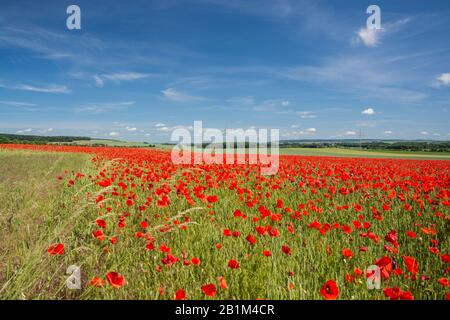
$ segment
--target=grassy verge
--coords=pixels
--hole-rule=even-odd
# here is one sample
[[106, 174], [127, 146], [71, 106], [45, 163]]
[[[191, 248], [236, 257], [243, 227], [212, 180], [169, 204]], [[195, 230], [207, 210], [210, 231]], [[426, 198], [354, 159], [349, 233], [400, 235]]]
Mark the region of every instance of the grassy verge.
[[88, 156], [81, 154], [71, 154], [0, 150], [0, 285], [0, 298], [31, 298], [37, 296], [40, 288], [35, 282], [46, 271], [46, 250], [49, 243], [63, 236], [63, 231], [68, 231], [61, 228], [66, 222], [62, 217], [72, 206], [61, 188], [62, 182], [57, 179], [58, 176], [64, 176], [78, 171], [88, 165]]

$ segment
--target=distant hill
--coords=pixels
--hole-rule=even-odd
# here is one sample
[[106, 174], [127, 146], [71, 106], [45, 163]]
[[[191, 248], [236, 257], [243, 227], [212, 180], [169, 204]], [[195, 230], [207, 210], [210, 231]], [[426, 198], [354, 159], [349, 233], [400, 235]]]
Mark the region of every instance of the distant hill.
[[46, 136], [30, 135], [26, 135], [8, 134], [0, 133], [0, 143], [5, 144], [45, 144], [53, 142], [71, 142], [81, 140], [87, 141], [92, 139], [89, 137], [85, 137], [79, 136], [81, 137], [71, 136]]
[[284, 140], [280, 141], [280, 147], [285, 148], [294, 148], [298, 147], [307, 148], [345, 148], [354, 149], [354, 148], [370, 150], [385, 150], [408, 151], [417, 151], [450, 152], [450, 141], [420, 140], [398, 140], [390, 139], [392, 140], [370, 139], [334, 139], [328, 140], [326, 139], [322, 140]]

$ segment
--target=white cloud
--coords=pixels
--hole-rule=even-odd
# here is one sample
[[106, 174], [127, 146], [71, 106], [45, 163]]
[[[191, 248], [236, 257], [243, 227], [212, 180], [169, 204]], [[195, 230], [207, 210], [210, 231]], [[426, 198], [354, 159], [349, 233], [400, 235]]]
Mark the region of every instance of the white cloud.
[[287, 106], [291, 103], [288, 101], [283, 101], [281, 102], [282, 106]]
[[102, 78], [100, 76], [96, 75], [93, 76], [96, 86], [98, 87], [102, 87], [104, 86], [104, 82]]
[[316, 128], [309, 128], [305, 130], [306, 132], [311, 133], [315, 133], [317, 131]]
[[450, 85], [450, 73], [442, 73], [441, 75], [437, 77], [437, 81], [438, 80], [440, 85], [442, 85], [446, 86]]
[[375, 114], [375, 110], [373, 108], [369, 107], [369, 108], [363, 110], [361, 113], [367, 115], [373, 115]]
[[382, 30], [372, 29], [367, 29], [367, 27], [363, 27], [365, 28], [361, 28], [357, 33], [357, 36], [359, 40], [363, 42], [366, 46], [373, 47], [377, 46], [379, 42], [381, 31]]
[[385, 134], [389, 135], [393, 133], [393, 131], [387, 130], [388, 131], [384, 131], [384, 135]]
[[307, 119], [316, 118], [317, 116], [310, 111], [300, 111], [302, 112], [298, 112], [298, 113], [302, 119]]
[[18, 107], [33, 107], [37, 106], [37, 104], [24, 102], [14, 101], [0, 101], [0, 104], [9, 106]]
[[426, 131], [421, 131], [420, 134], [423, 135], [427, 135], [430, 134]]
[[111, 111], [124, 111], [136, 104], [135, 103], [135, 101], [126, 101], [124, 102], [120, 102], [98, 103], [92, 103], [85, 106], [77, 107], [73, 109], [77, 113], [83, 113], [100, 114], [105, 113]]
[[170, 130], [168, 127], [164, 126], [163, 127], [159, 127], [155, 130], [159, 131], [166, 132]]
[[118, 84], [122, 82], [131, 82], [146, 78], [151, 76], [151, 74], [134, 72], [104, 73], [106, 74], [95, 74], [84, 72], [73, 72], [68, 74], [74, 78], [83, 80], [88, 79], [93, 79], [96, 87], [102, 88], [108, 82], [112, 82]]
[[291, 125], [291, 128], [298, 128], [298, 126], [296, 125]]
[[116, 137], [120, 135], [120, 133], [118, 132], [110, 132], [108, 135], [112, 137]]
[[135, 127], [128, 127], [127, 125], [126, 130], [128, 131], [132, 131], [130, 132], [137, 131], [137, 128]]
[[356, 132], [354, 131], [347, 131], [346, 130], [345, 135], [356, 135]]
[[28, 133], [32, 131], [32, 129], [30, 128], [28, 128], [23, 130], [19, 130], [15, 133], [19, 134], [24, 133]]
[[154, 125], [156, 126], [154, 127], [163, 127], [167, 126], [163, 123], [158, 123]]
[[39, 87], [25, 84], [7, 85], [0, 83], [0, 87], [8, 89], [19, 90], [35, 92], [44, 93], [70, 93], [71, 91], [67, 86], [63, 85], [50, 85], [43, 87]]
[[408, 23], [412, 19], [406, 18], [390, 23], [382, 23], [381, 29], [369, 29], [365, 27], [360, 28], [356, 33], [356, 36], [352, 40], [353, 44], [354, 43], [362, 42], [365, 46], [370, 47], [374, 47], [378, 46], [381, 41], [381, 39], [384, 35], [398, 31], [402, 26]]
[[178, 102], [188, 102], [204, 100], [206, 98], [191, 95], [178, 91], [172, 88], [169, 88], [161, 91], [166, 99]]
[[149, 77], [151, 75], [147, 74], [134, 72], [123, 72], [121, 73], [103, 74], [99, 76], [103, 79], [115, 82], [130, 81], [128, 82], [133, 81]]

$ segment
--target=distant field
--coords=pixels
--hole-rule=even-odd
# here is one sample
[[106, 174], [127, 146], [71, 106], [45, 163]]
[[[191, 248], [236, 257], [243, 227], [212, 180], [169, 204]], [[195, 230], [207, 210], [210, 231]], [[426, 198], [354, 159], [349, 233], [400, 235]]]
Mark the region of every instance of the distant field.
[[[394, 158], [417, 159], [433, 159], [450, 160], [450, 153], [415, 151], [403, 151], [381, 150], [363, 150], [339, 148], [299, 148], [301, 147], [288, 148], [280, 147], [280, 154], [289, 155], [321, 156], [344, 157], [357, 157], [380, 158]], [[94, 140], [78, 140], [71, 143], [75, 145], [90, 145], [101, 144], [113, 147], [149, 147], [149, 144], [145, 144], [144, 142], [135, 142], [112, 140], [92, 139]], [[173, 145], [155, 144], [150, 144], [156, 146], [153, 148], [164, 150], [172, 149]], [[200, 149], [196, 149], [197, 153]]]
[[110, 140], [95, 139], [91, 140], [81, 140], [72, 142], [72, 144], [81, 145], [86, 145], [101, 144], [109, 146], [124, 147], [144, 147], [149, 146], [149, 145], [142, 142], [133, 142], [114, 140]]
[[359, 157], [382, 158], [400, 158], [423, 159], [433, 159], [450, 160], [450, 153], [426, 152], [404, 151], [376, 150], [356, 150], [352, 149], [330, 148], [280, 148], [280, 154], [293, 155], [322, 156], [349, 157]]

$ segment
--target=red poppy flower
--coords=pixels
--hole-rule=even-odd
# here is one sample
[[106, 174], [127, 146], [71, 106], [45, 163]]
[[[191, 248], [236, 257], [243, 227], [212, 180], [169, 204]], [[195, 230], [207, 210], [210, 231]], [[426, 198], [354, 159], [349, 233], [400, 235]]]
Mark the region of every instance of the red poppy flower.
[[392, 261], [389, 257], [385, 256], [376, 261], [375, 264], [376, 265], [380, 268], [382, 278], [385, 279], [387, 279], [390, 275], [391, 270], [392, 272]]
[[94, 237], [100, 241], [104, 241], [106, 238], [106, 236], [104, 234], [102, 230], [97, 230], [92, 233]]
[[218, 281], [220, 286], [222, 290], [227, 289], [228, 287], [226, 280], [223, 276], [219, 276], [218, 278], [217, 276], [217, 281]]
[[440, 278], [438, 281], [439, 284], [444, 287], [449, 286], [450, 288], [450, 280], [449, 280], [445, 278]]
[[63, 255], [65, 253], [65, 249], [64, 244], [58, 243], [59, 244], [54, 244], [48, 247], [47, 252], [51, 255]]
[[411, 231], [407, 231], [406, 234], [408, 237], [413, 239], [417, 238], [417, 234], [415, 232]]
[[398, 241], [397, 243], [398, 237], [397, 231], [393, 230], [386, 235], [385, 240], [390, 243], [396, 248], [399, 246]]
[[272, 255], [271, 251], [269, 250], [264, 250], [263, 253], [264, 256], [268, 257]]
[[105, 284], [105, 280], [103, 278], [97, 277], [95, 277], [90, 280], [89, 284], [94, 287], [103, 287]]
[[320, 294], [327, 300], [336, 300], [339, 294], [339, 290], [337, 285], [335, 281], [333, 280], [328, 280], [322, 287], [320, 291]]
[[111, 181], [109, 179], [105, 179], [107, 180], [99, 181], [97, 184], [102, 187], [104, 187], [104, 188], [109, 186], [111, 185]]
[[247, 236], [246, 239], [251, 245], [254, 245], [257, 241], [257, 240], [254, 236], [250, 234], [250, 235]]
[[125, 278], [120, 274], [116, 272], [108, 272], [110, 273], [106, 274], [106, 278], [110, 285], [115, 288], [119, 288], [125, 285], [126, 283]]
[[169, 266], [170, 266], [178, 262], [180, 258], [176, 257], [170, 253], [168, 253], [161, 261], [164, 265]]
[[441, 257], [441, 261], [445, 263], [450, 263], [450, 254], [442, 254]]
[[232, 236], [235, 237], [239, 237], [240, 236], [240, 232], [238, 231], [233, 231]]
[[149, 224], [145, 221], [144, 221], [140, 222], [140, 224], [141, 228], [145, 229], [148, 228]]
[[97, 219], [96, 222], [97, 225], [102, 228], [106, 228], [106, 221], [105, 221], [102, 219]]
[[235, 260], [229, 260], [228, 263], [228, 267], [234, 269], [239, 269], [240, 267], [239, 263]]
[[218, 201], [218, 196], [214, 195], [213, 196], [209, 196], [207, 197], [207, 201], [210, 203], [214, 203]]
[[287, 255], [291, 255], [291, 250], [288, 246], [284, 245], [282, 247], [282, 252]]
[[385, 295], [385, 296], [390, 298], [390, 300], [414, 300], [414, 298], [410, 291], [403, 291], [399, 288], [398, 287], [394, 287], [392, 288], [385, 288], [383, 291]]
[[418, 271], [419, 267], [417, 262], [414, 258], [407, 256], [402, 256], [403, 260], [405, 263], [409, 271], [412, 275], [416, 275]]
[[201, 261], [199, 258], [193, 257], [192, 259], [191, 257], [191, 262], [192, 264], [197, 266], [200, 265]]
[[353, 253], [350, 249], [346, 248], [342, 250], [342, 253], [344, 257], [345, 258], [349, 259], [353, 257]]
[[180, 289], [176, 291], [175, 298], [177, 300], [182, 300], [186, 299], [186, 294], [185, 290], [181, 289]]
[[217, 290], [215, 285], [211, 283], [210, 284], [206, 284], [201, 287], [201, 289], [206, 296], [213, 297], [216, 295]]

